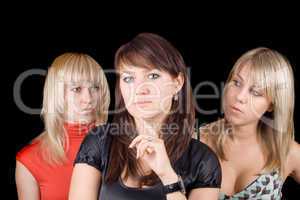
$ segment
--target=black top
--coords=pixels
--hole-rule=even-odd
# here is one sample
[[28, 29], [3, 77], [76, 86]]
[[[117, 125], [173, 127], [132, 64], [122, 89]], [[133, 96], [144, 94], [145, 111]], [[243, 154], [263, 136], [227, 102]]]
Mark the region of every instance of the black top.
[[[221, 184], [221, 169], [219, 161], [213, 151], [206, 145], [197, 140], [192, 139], [183, 155], [177, 160], [173, 166], [175, 172], [181, 176], [184, 182], [187, 194], [194, 188], [220, 188]], [[107, 125], [97, 127], [88, 134], [81, 145], [81, 146], [76, 158], [75, 163], [85, 163], [94, 167], [100, 171], [103, 177], [104, 177], [108, 167], [113, 167], [108, 165], [109, 154], [112, 138], [113, 137], [110, 133], [110, 126]], [[165, 200], [166, 198], [162, 191], [162, 182], [153, 186], [145, 188], [134, 188], [125, 186], [120, 179], [112, 184], [106, 184], [103, 180], [100, 192], [100, 200], [137, 200], [141, 199], [146, 200]]]

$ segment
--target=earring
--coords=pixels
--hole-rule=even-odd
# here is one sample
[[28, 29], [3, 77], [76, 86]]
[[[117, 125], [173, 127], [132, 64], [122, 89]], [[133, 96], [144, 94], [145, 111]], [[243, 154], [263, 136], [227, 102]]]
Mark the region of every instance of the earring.
[[174, 101], [178, 101], [178, 97], [179, 99], [177, 92], [173, 97]]

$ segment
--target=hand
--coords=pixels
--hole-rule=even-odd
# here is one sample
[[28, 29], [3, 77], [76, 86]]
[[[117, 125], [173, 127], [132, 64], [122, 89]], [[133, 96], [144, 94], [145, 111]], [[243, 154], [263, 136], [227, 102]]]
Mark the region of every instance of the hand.
[[144, 135], [139, 135], [133, 140], [129, 146], [129, 148], [133, 148], [136, 147], [137, 151], [137, 159], [142, 159], [140, 160], [146, 163], [147, 163], [150, 168], [154, 171], [164, 184], [170, 184], [178, 181], [178, 177], [172, 167], [168, 156], [166, 150], [163, 140], [157, 137], [150, 136]]

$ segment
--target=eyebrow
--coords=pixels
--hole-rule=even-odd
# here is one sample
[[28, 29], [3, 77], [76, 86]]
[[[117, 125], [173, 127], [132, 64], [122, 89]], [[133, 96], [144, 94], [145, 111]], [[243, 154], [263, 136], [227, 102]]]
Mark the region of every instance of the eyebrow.
[[[135, 72], [128, 70], [120, 70], [120, 74], [124, 73], [128, 74], [132, 74], [130, 75], [135, 74]], [[142, 69], [142, 71], [146, 72], [150, 72], [155, 70], [157, 69], [150, 69], [144, 68], [146, 69]]]
[[243, 81], [244, 81], [243, 77], [240, 75], [238, 74], [240, 73], [235, 74]]
[[127, 74], [134, 74], [134, 72], [125, 70], [120, 70], [120, 74], [126, 73]]

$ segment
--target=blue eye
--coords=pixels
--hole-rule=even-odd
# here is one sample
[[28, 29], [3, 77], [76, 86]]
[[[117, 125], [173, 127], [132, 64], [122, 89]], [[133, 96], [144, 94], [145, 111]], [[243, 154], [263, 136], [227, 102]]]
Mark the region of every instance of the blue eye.
[[123, 81], [127, 83], [131, 83], [132, 82], [134, 78], [131, 76], [126, 76], [128, 77], [124, 77], [123, 80]]
[[250, 89], [250, 93], [254, 95], [255, 96], [262, 96], [261, 93], [260, 93], [257, 91], [253, 89]]
[[238, 87], [242, 86], [241, 85], [241, 83], [237, 80], [233, 80], [234, 85]]
[[155, 73], [152, 73], [148, 75], [149, 80], [150, 79], [154, 79], [153, 80], [158, 78], [161, 76]]
[[74, 88], [73, 88], [70, 90], [76, 93], [79, 93], [81, 91], [81, 87], [76, 87]]

